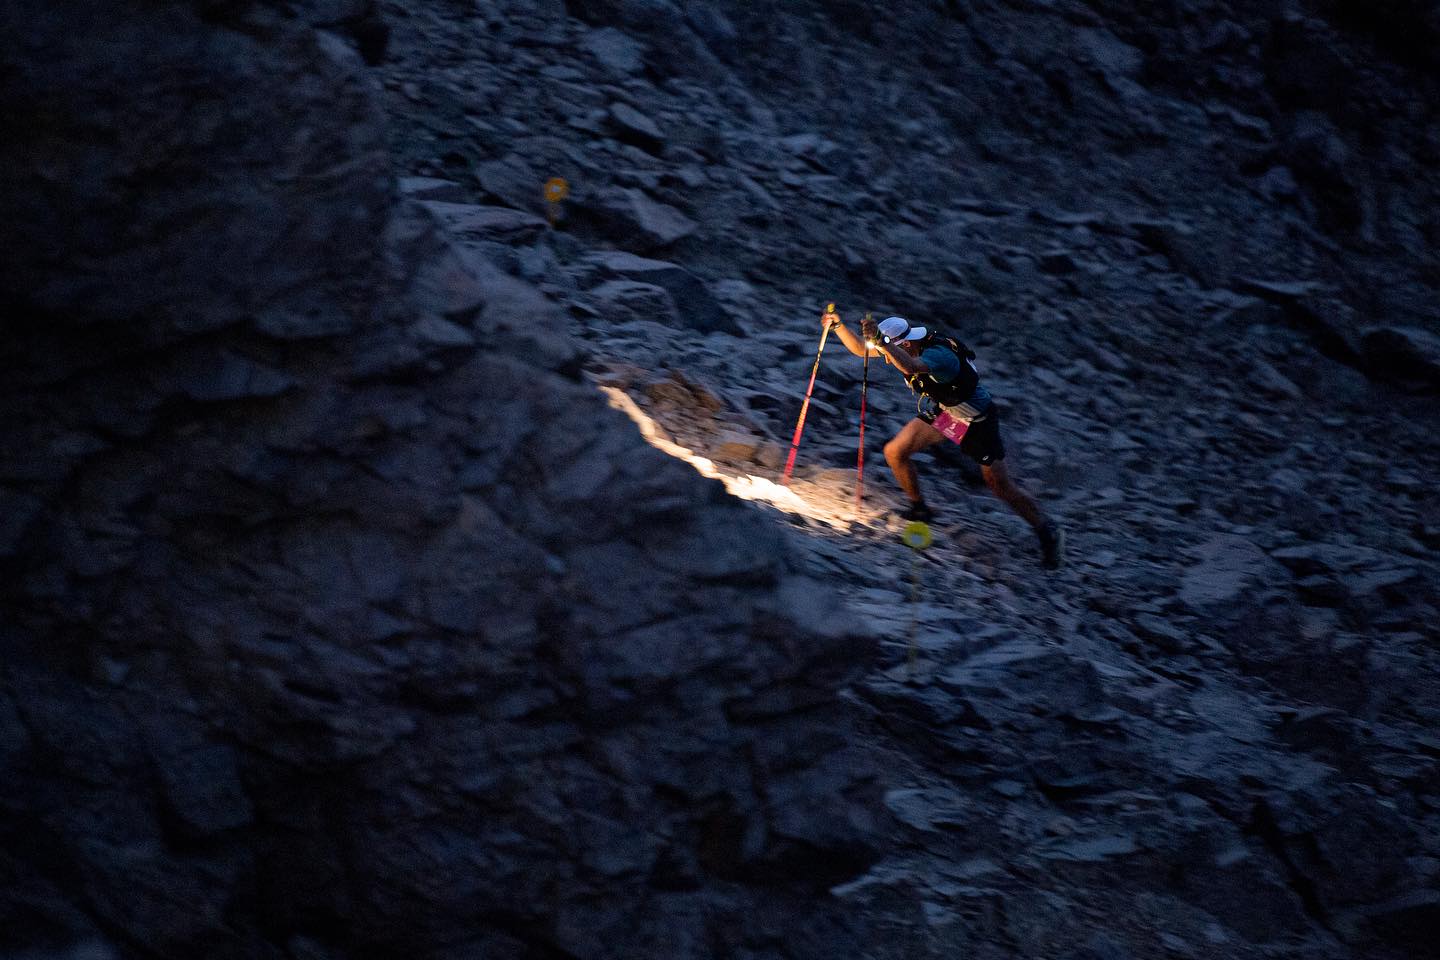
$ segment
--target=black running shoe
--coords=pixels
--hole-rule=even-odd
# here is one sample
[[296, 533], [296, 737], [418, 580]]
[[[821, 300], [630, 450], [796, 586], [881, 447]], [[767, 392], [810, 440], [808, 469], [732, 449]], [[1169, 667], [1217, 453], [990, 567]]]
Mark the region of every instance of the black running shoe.
[[899, 515], [901, 519], [912, 522], [928, 522], [934, 519], [935, 512], [922, 500], [911, 502], [908, 507], [901, 511]]
[[1042, 555], [1042, 565], [1048, 569], [1055, 569], [1061, 566], [1064, 558], [1065, 536], [1064, 529], [1053, 522], [1048, 521], [1036, 531], [1040, 543]]

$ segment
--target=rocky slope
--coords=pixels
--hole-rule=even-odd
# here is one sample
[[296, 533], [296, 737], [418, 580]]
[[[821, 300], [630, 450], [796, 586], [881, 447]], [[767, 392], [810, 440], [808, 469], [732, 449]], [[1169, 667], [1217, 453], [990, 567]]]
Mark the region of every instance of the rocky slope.
[[[3, 103], [26, 132], [0, 146], [7, 221], [0, 543], [5, 588], [0, 929], [16, 955], [283, 957], [711, 957], [1409, 957], [1433, 955], [1440, 900], [1435, 471], [1440, 319], [1435, 310], [1440, 21], [1420, 3], [1171, 4], [1145, 18], [1109, 2], [684, 4], [653, 0], [563, 3], [142, 4], [104, 14], [63, 5], [6, 14]], [[1070, 529], [1072, 564], [1054, 576], [1038, 570], [1027, 532], [944, 450], [921, 468], [941, 515], [930, 550], [911, 555], [881, 514], [896, 496], [879, 450], [911, 403], [888, 370], [870, 370], [866, 502], [853, 508], [860, 363], [833, 346], [825, 356], [792, 494], [774, 488], [827, 301], [947, 325], [971, 343], [1001, 403], [1012, 470]], [[698, 457], [741, 501], [666, 453]], [[571, 193], [547, 205], [540, 185], [559, 175]]]

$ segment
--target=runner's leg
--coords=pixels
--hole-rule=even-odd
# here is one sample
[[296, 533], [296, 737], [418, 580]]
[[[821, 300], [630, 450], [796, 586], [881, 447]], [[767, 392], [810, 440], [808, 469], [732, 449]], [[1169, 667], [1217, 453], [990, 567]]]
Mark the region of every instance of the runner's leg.
[[909, 500], [914, 502], [923, 500], [919, 488], [917, 471], [911, 460], [913, 454], [946, 439], [937, 429], [917, 418], [912, 420], [893, 438], [884, 446], [884, 455], [898, 483]]
[[988, 488], [1033, 528], [1039, 531], [1046, 521], [1040, 509], [1034, 500], [1020, 489], [1010, 477], [1003, 460], [998, 460], [988, 465], [982, 465], [981, 471]]

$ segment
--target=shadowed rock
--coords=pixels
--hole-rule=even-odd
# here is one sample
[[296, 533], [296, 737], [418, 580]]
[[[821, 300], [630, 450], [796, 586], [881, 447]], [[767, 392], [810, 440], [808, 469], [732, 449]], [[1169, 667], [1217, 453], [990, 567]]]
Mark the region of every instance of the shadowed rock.
[[[4, 798], [0, 952], [112, 937], [165, 957], [439, 955], [463, 942], [482, 953], [571, 950], [575, 929], [635, 929], [653, 921], [698, 938], [713, 916], [743, 917], [784, 889], [808, 893], [861, 871], [876, 855], [878, 795], [835, 695], [869, 647], [837, 617], [828, 587], [799, 575], [775, 526], [650, 445], [577, 376], [565, 315], [536, 290], [485, 261], [482, 243], [534, 242], [545, 221], [513, 209], [454, 202], [452, 186], [411, 179], [403, 187], [422, 202], [396, 204], [373, 81], [303, 24], [257, 5], [220, 27], [180, 2], [86, 14], [51, 7], [5, 26], [49, 59], [10, 59], [5, 106], [43, 104], [47, 122], [0, 146], [8, 216], [0, 288], [16, 309], [5, 348], [0, 443], [7, 466], [25, 456], [47, 469], [6, 473], [1, 548], [6, 576], [0, 708]], [[694, 226], [638, 194], [627, 201], [638, 226], [669, 242]], [[718, 308], [689, 273], [665, 263], [695, 316]], [[111, 434], [91, 413], [121, 417], [164, 406], [136, 435]], [[587, 955], [639, 957], [648, 952], [617, 936]], [[10, 377], [45, 355], [51, 369]]]

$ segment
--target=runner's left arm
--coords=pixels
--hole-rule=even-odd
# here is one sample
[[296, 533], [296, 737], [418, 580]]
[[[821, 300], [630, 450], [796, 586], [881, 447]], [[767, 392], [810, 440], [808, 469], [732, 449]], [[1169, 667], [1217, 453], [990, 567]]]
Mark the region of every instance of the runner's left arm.
[[823, 315], [823, 320], [831, 325], [833, 331], [849, 351], [856, 356], [864, 357], [868, 351], [871, 356], [881, 355], [879, 350], [874, 346], [868, 344], [849, 330], [840, 319], [838, 313], [828, 313]]

